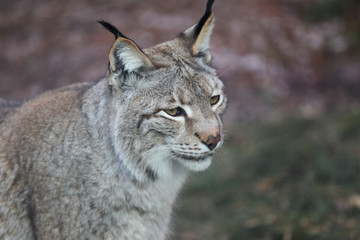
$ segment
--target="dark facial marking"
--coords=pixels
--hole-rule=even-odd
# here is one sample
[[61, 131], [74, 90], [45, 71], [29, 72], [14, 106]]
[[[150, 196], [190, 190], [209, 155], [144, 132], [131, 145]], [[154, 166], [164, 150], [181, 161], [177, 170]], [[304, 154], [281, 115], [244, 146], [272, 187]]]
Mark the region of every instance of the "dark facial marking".
[[145, 171], [145, 172], [147, 176], [151, 181], [155, 181], [157, 179], [157, 175], [151, 168], [147, 167]]

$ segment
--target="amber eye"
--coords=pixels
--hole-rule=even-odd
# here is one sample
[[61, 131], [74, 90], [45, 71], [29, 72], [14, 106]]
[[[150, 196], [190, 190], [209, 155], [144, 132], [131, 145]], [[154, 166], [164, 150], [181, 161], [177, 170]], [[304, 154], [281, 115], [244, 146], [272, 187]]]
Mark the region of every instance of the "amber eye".
[[218, 103], [220, 99], [220, 95], [214, 95], [216, 96], [212, 96], [210, 99], [210, 104], [213, 105], [217, 104]]
[[178, 107], [177, 108], [169, 109], [164, 110], [167, 114], [174, 117], [179, 116], [185, 115], [184, 114], [184, 110], [182, 108]]

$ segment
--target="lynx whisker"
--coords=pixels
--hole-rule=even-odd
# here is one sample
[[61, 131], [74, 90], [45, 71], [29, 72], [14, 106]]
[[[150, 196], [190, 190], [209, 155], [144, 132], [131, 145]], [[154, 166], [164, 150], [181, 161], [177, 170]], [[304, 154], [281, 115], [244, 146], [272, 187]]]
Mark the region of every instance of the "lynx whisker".
[[223, 71], [217, 76], [220, 77], [227, 72], [232, 69], [236, 67], [235, 66], [231, 66], [229, 67]]

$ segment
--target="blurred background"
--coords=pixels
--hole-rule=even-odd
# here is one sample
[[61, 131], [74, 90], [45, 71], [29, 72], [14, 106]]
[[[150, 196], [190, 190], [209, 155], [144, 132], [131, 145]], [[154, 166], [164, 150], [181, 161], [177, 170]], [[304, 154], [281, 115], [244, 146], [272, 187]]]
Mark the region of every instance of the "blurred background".
[[[223, 148], [217, 155], [209, 170], [191, 176], [180, 195], [175, 208], [172, 240], [201, 240], [206, 239], [223, 240], [252, 239], [275, 240], [314, 239], [319, 240], [360, 239], [360, 5], [358, 0], [219, 0], [214, 3], [216, 25], [211, 42], [214, 66], [225, 84], [229, 102], [228, 110], [224, 117], [227, 138]], [[82, 81], [95, 81], [105, 76], [108, 52], [113, 42], [113, 36], [97, 24], [95, 20], [102, 19], [109, 21], [144, 48], [173, 38], [179, 33], [197, 22], [204, 12], [206, 0], [170, 0], [166, 1], [154, 0], [77, 0], [48, 1], [42, 0], [0, 0], [0, 97], [15, 100], [26, 100], [47, 90]]]

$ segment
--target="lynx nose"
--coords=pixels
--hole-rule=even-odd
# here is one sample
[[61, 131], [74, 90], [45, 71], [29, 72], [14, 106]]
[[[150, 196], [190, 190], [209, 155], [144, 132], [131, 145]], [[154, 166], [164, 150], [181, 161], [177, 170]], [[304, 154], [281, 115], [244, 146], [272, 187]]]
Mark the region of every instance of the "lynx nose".
[[210, 150], [212, 150], [217, 146], [218, 142], [220, 142], [221, 139], [220, 134], [215, 135], [217, 136], [210, 135], [206, 141], [205, 143]]

